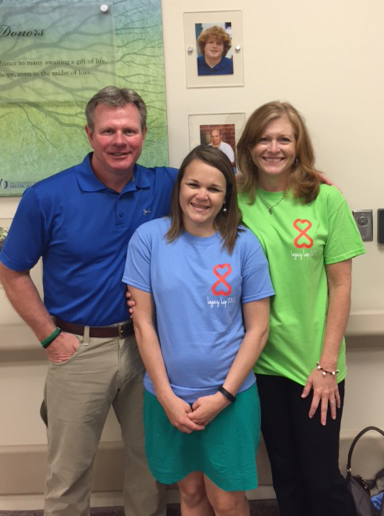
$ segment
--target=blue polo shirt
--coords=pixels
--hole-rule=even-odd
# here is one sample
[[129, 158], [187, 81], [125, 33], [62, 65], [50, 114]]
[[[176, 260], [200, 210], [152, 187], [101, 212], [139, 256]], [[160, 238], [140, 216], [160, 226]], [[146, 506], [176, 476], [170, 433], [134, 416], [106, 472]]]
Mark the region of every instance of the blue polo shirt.
[[108, 188], [95, 177], [90, 164], [91, 152], [82, 163], [39, 182], [26, 190], [20, 202], [0, 257], [0, 261], [9, 268], [16, 271], [30, 270], [43, 256], [43, 273], [44, 303], [50, 313], [66, 321], [95, 326], [111, 325], [129, 318], [125, 300], [125, 286], [121, 281], [124, 269], [128, 241], [137, 228], [143, 223], [168, 214], [177, 170], [165, 167], [151, 168], [135, 165], [133, 177], [120, 194]]
[[222, 57], [221, 61], [218, 64], [211, 68], [205, 61], [204, 56], [200, 56], [197, 58], [198, 74], [199, 76], [214, 75], [228, 75], [233, 74], [233, 62], [230, 58]]

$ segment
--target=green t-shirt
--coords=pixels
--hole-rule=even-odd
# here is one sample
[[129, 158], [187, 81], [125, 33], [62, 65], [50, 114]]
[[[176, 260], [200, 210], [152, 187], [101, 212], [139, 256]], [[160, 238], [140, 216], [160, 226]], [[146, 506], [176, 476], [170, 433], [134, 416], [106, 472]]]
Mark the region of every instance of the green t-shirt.
[[[268, 341], [255, 367], [255, 371], [260, 374], [284, 376], [302, 385], [306, 383], [307, 377], [320, 359], [325, 330], [328, 298], [327, 278], [325, 266], [352, 258], [365, 252], [356, 224], [344, 198], [337, 188], [321, 184], [319, 195], [311, 204], [303, 204], [288, 191], [284, 199], [278, 203], [282, 196], [282, 192], [269, 192], [259, 189], [254, 204], [250, 205], [248, 194], [239, 194], [239, 203], [243, 216], [243, 221], [259, 238], [269, 262], [270, 272], [276, 295], [271, 301], [270, 331]], [[342, 381], [346, 376], [345, 343], [344, 338], [340, 348], [338, 363], [338, 381]], [[261, 200], [260, 194], [269, 206], [275, 205], [271, 214]]]

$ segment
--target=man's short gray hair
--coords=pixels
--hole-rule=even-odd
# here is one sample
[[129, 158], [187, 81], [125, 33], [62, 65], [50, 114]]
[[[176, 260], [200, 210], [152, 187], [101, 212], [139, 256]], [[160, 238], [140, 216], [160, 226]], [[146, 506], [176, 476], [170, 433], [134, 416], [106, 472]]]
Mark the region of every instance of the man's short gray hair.
[[140, 118], [141, 130], [144, 131], [146, 127], [147, 108], [142, 98], [133, 90], [126, 88], [118, 88], [114, 86], [109, 86], [102, 89], [93, 96], [87, 104], [85, 111], [88, 126], [92, 132], [94, 128], [94, 112], [97, 105], [102, 104], [112, 107], [121, 107], [130, 104], [135, 105], [139, 112]]

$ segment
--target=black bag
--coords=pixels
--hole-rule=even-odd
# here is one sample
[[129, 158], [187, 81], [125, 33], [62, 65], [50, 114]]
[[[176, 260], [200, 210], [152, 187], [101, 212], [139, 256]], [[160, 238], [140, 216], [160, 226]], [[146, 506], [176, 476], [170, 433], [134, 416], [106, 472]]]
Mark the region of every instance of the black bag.
[[[352, 495], [358, 516], [384, 516], [384, 501], [382, 502], [380, 510], [376, 509], [371, 500], [371, 490], [379, 486], [377, 485], [379, 480], [384, 481], [384, 468], [377, 473], [373, 479], [364, 479], [359, 475], [352, 475], [351, 468], [351, 463], [352, 455], [355, 445], [362, 436], [369, 431], [374, 430], [380, 433], [384, 438], [384, 431], [377, 427], [373, 426], [368, 426], [358, 433], [351, 444], [348, 455], [347, 464], [347, 475], [346, 479], [348, 488]], [[380, 490], [384, 490], [382, 486]]]

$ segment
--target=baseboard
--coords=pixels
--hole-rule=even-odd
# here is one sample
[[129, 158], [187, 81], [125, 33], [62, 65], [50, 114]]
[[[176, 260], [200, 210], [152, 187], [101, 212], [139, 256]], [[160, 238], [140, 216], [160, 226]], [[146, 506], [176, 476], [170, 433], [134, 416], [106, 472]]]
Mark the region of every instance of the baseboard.
[[[46, 446], [2, 446], [0, 450], [0, 500], [18, 500], [26, 496], [42, 501], [46, 470]], [[109, 504], [108, 500], [105, 500], [105, 492], [110, 497], [120, 500], [123, 474], [122, 447], [120, 442], [101, 442], [95, 461], [92, 490], [96, 506]], [[384, 451], [384, 440], [378, 435], [371, 433], [364, 437], [359, 443], [354, 454], [352, 465], [353, 472], [368, 477], [372, 475], [382, 467], [382, 459]], [[266, 499], [274, 497], [269, 464], [265, 448], [262, 442], [257, 458], [260, 488], [249, 493], [250, 499]], [[354, 435], [342, 435], [340, 447], [340, 467], [344, 475], [348, 451]], [[169, 504], [178, 501], [177, 491], [171, 488], [169, 492]]]
[[[0, 451], [0, 496], [39, 495], [44, 491], [44, 486], [46, 470], [46, 446], [1, 446]], [[122, 446], [120, 442], [101, 442], [95, 459], [92, 490], [95, 493], [106, 492], [110, 493], [121, 492], [123, 480]], [[264, 446], [260, 446], [258, 459], [259, 481], [260, 485], [271, 486], [271, 479], [268, 460]]]

